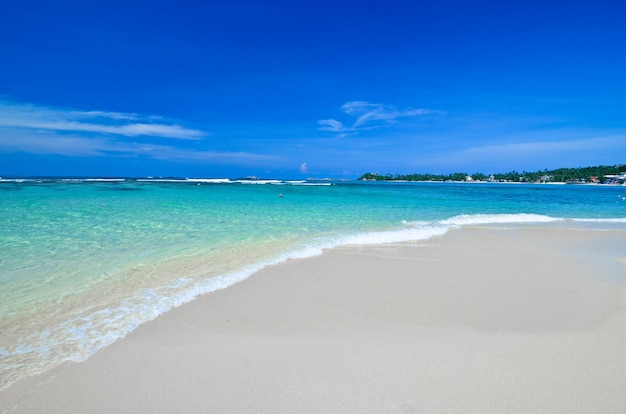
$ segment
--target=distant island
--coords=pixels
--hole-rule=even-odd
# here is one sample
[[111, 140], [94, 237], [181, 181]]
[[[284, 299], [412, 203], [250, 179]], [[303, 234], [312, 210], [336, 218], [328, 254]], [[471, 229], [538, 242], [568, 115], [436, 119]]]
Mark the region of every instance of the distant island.
[[487, 175], [483, 173], [470, 174], [463, 172], [459, 172], [446, 175], [434, 174], [388, 174], [381, 175], [369, 172], [361, 176], [358, 180], [373, 181], [440, 181], [485, 182], [516, 182], [539, 183], [587, 183], [610, 184], [624, 184], [626, 180], [626, 164], [617, 164], [619, 165], [570, 168], [563, 168], [531, 172], [525, 171], [519, 172], [515, 171]]

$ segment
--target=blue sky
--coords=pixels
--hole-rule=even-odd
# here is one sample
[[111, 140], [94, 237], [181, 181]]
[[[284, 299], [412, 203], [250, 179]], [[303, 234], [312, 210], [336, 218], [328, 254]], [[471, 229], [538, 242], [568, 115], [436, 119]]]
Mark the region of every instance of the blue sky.
[[420, 1], [353, 2], [341, 1], [66, 1], [0, 1], [0, 175], [153, 176], [230, 177], [252, 175], [281, 178], [324, 177], [357, 177], [366, 172], [395, 173], [501, 172], [626, 163], [626, 4], [618, 1]]

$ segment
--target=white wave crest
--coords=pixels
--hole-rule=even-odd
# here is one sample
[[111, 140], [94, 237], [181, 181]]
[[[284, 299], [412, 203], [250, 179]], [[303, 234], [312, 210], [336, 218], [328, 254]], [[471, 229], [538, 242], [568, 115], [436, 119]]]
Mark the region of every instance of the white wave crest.
[[449, 230], [449, 226], [431, 225], [415, 225], [403, 229], [386, 231], [370, 232], [343, 236], [337, 240], [335, 247], [342, 245], [370, 245], [406, 242], [411, 241], [426, 240], [436, 236], [440, 236], [444, 234]]
[[496, 224], [521, 223], [546, 223], [550, 222], [561, 221], [562, 219], [543, 215], [533, 214], [476, 214], [474, 215], [459, 215], [439, 222], [440, 224], [445, 225], [459, 226], [468, 225]]
[[247, 180], [238, 180], [232, 181], [236, 183], [247, 184], [283, 184], [283, 181], [279, 180], [275, 180], [271, 179], [267, 180], [255, 179], [249, 179], [251, 180], [245, 179]]
[[626, 218], [579, 218], [577, 219], [572, 219], [572, 221], [582, 222], [601, 223], [626, 223]]

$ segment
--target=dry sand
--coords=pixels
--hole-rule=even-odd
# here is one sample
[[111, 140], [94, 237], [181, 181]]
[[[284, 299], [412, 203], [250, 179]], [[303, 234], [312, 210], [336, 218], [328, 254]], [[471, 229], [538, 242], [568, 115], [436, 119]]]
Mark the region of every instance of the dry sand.
[[312, 259], [290, 261], [267, 269], [228, 289], [206, 295], [147, 324], [82, 363], [68, 363], [42, 375], [24, 380], [0, 394], [0, 408], [5, 412], [36, 413], [442, 413], [626, 413], [626, 297], [625, 232], [533, 228], [518, 229], [466, 229], [453, 231], [443, 237], [415, 244], [339, 248]]

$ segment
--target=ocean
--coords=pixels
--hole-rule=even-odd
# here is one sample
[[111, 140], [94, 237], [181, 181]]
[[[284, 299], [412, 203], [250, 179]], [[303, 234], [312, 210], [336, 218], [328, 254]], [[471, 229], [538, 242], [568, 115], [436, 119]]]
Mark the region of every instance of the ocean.
[[50, 369], [64, 361], [81, 361], [148, 321], [207, 292], [225, 288], [244, 279], [261, 268], [293, 258], [311, 257], [336, 246], [419, 242], [465, 226], [546, 226], [626, 230], [626, 186], [481, 183], [435, 183], [369, 182], [336, 180], [304, 181], [261, 180], [59, 179], [0, 179], [0, 389], [24, 377]]

